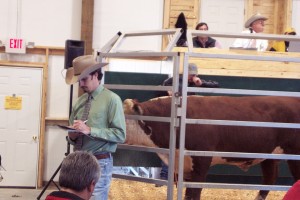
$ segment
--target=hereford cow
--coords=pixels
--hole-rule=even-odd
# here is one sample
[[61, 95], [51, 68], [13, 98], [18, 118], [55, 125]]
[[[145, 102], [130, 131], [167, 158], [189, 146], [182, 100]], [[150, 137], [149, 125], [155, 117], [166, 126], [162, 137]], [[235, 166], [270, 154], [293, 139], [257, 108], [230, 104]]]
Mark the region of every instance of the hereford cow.
[[[242, 152], [257, 153], [273, 153], [300, 154], [300, 129], [272, 128], [252, 127], [213, 125], [189, 124], [186, 127], [186, 135], [185, 146], [186, 150], [207, 151]], [[234, 120], [243, 121], [278, 122], [289, 123], [300, 123], [300, 99], [287, 97], [233, 97], [217, 96], [211, 97], [189, 96], [187, 100], [187, 118], [198, 119]], [[263, 184], [271, 185], [275, 183], [278, 171], [278, 160], [269, 160], [241, 158], [219, 158], [192, 156], [192, 161], [191, 182], [204, 182], [210, 166], [214, 164], [233, 164], [245, 170], [251, 166], [260, 163], [263, 175]], [[171, 97], [163, 97], [154, 99], [141, 103], [129, 99], [125, 100], [123, 105], [125, 114], [135, 114], [147, 116], [152, 116], [169, 117], [171, 112]], [[165, 122], [139, 121], [139, 125], [143, 128], [143, 136], [152, 146], [156, 146], [164, 148], [169, 148], [169, 136], [170, 124]], [[290, 170], [295, 180], [300, 179], [300, 161], [290, 160], [287, 161]], [[187, 188], [185, 198], [197, 200], [200, 199], [201, 189], [195, 188]], [[264, 191], [260, 190], [256, 199], [265, 199], [269, 191]], [[179, 138], [179, 132], [177, 132], [177, 138]], [[144, 142], [136, 141], [138, 144]]]

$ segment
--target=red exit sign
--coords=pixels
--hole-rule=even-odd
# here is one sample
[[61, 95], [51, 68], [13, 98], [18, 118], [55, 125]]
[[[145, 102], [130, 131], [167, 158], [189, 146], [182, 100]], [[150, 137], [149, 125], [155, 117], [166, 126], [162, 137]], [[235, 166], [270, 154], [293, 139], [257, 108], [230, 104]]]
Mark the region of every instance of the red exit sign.
[[26, 53], [26, 44], [24, 39], [18, 38], [9, 38], [6, 43], [6, 47], [5, 49], [6, 53]]

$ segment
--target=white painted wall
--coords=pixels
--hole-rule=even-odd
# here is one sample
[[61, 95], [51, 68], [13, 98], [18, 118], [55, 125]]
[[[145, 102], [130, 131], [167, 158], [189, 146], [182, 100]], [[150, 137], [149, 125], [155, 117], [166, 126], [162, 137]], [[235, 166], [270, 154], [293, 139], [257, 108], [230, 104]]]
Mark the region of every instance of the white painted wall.
[[[76, 40], [80, 39], [81, 11], [82, 0], [0, 0], [0, 5], [1, 9], [0, 16], [0, 40], [4, 42], [10, 37], [20, 37], [30, 41], [35, 42], [35, 46], [55, 46], [64, 47], [66, 39], [72, 39]], [[95, 0], [95, 12], [94, 23], [95, 27], [94, 34], [94, 48], [100, 48], [112, 37], [119, 31], [126, 32], [140, 30], [152, 30], [161, 29], [163, 16], [163, 1], [159, 0], [128, 0], [124, 1], [118, 0]], [[63, 56], [51, 56], [49, 60], [49, 75], [48, 80], [49, 86], [47, 96], [47, 117], [54, 118], [67, 118], [68, 116], [70, 87], [65, 84], [62, 76], [63, 72], [64, 60]], [[62, 160], [67, 149], [67, 143], [65, 139], [66, 134], [57, 128], [52, 126], [46, 127], [45, 162], [45, 172], [44, 181], [49, 180], [53, 173], [59, 165]], [[124, 47], [134, 49], [139, 49], [143, 47], [150, 50], [159, 50], [161, 47], [161, 37], [153, 38], [154, 37], [136, 41], [128, 40]], [[0, 59], [7, 57], [1, 55]], [[13, 55], [14, 59], [19, 56]], [[161, 63], [156, 64], [160, 67]], [[22, 59], [21, 55], [18, 59]], [[74, 91], [78, 91], [75, 87]], [[58, 176], [54, 179], [57, 180]]]
[[[162, 26], [163, 12], [163, 1], [159, 0], [146, 0], [142, 1], [138, 0], [129, 0], [125, 1], [117, 0], [103, 0], [101, 1], [95, 1], [94, 20], [93, 45], [93, 49], [100, 49], [113, 37], [119, 32], [123, 33], [152, 30], [161, 30]], [[125, 60], [116, 60], [110, 59], [109, 70], [112, 71], [138, 72], [155, 73], [160, 73], [162, 72], [169, 73], [171, 67], [163, 67], [165, 66], [164, 62], [135, 61]], [[162, 37], [160, 36], [143, 36], [126, 38], [118, 50], [123, 51], [138, 51], [142, 50], [149, 51], [160, 51], [161, 47]], [[116, 9], [118, 8], [127, 8], [125, 9]]]
[[[81, 25], [81, 9], [82, 1], [80, 0], [29, 0], [0, 0], [0, 5], [1, 9], [0, 16], [0, 40], [5, 43], [8, 37], [19, 37], [29, 41], [35, 42], [35, 46], [53, 46], [64, 47], [66, 39], [80, 39]], [[49, 86], [47, 90], [47, 112], [46, 116], [52, 118], [67, 118], [69, 107], [69, 91], [70, 87], [65, 84], [64, 79], [61, 74], [64, 67], [64, 56], [51, 56], [49, 59], [49, 71], [48, 82]], [[67, 148], [67, 143], [65, 139], [65, 133], [54, 127], [47, 127], [45, 137], [46, 144], [45, 153], [45, 173], [44, 180], [48, 180], [59, 165], [63, 158]], [[24, 55], [12, 55], [8, 56], [1, 56], [2, 59], [6, 58], [23, 59]], [[38, 57], [33, 57], [29, 59], [38, 59]]]
[[[0, 0], [0, 40], [4, 42], [9, 37], [19, 36], [33, 42], [39, 46], [57, 46], [64, 47], [66, 39], [80, 39], [81, 11], [81, 0]], [[93, 47], [97, 49], [101, 47], [112, 37], [119, 31], [124, 32], [140, 30], [156, 30], [161, 29], [163, 17], [163, 0], [95, 0], [94, 35], [94, 40]], [[49, 62], [49, 74], [48, 81], [49, 85], [47, 97], [47, 117], [54, 117], [61, 118], [68, 117], [69, 91], [70, 87], [65, 84], [62, 75], [64, 60], [63, 56], [51, 56]], [[46, 128], [45, 167], [45, 175], [44, 180], [48, 180], [59, 165], [66, 151], [65, 133], [55, 127], [50, 126]], [[163, 66], [169, 64], [162, 62], [153, 62], [152, 64], [127, 62], [123, 65], [125, 69], [132, 71], [136, 71], [141, 69], [146, 72], [168, 73]], [[161, 48], [161, 38], [149, 38], [136, 41], [128, 40], [123, 48], [136, 49], [145, 49], [156, 50]], [[300, 0], [294, 0], [293, 15], [293, 26], [299, 31], [299, 13], [295, 12], [300, 9]], [[111, 64], [111, 70], [120, 70], [114, 67], [121, 64], [117, 62]], [[1, 55], [0, 59], [6, 57]], [[156, 67], [154, 71], [153, 65]]]
[[292, 26], [296, 29], [297, 35], [300, 35], [300, 22], [299, 24], [300, 18], [300, 11], [299, 13], [300, 7], [300, 0], [293, 0], [292, 18]]
[[42, 0], [44, 1], [36, 0], [1, 0], [0, 3], [1, 8], [0, 17], [0, 40], [4, 41], [9, 37], [19, 37], [24, 38], [28, 41], [33, 41], [36, 45], [43, 46], [64, 46], [65, 40], [70, 38], [75, 39], [80, 39], [81, 19], [81, 0]]
[[[102, 0], [100, 1], [95, 1], [94, 20], [93, 45], [94, 49], [98, 49], [102, 47], [109, 40], [119, 32], [127, 32], [143, 30], [159, 30], [162, 28], [163, 10], [163, 1], [159, 0], [128, 0], [124, 1], [120, 0]], [[135, 39], [128, 39], [124, 45], [124, 47], [133, 50], [149, 49], [150, 50], [161, 50], [161, 37], [148, 37], [147, 38], [143, 37], [137, 40]]]

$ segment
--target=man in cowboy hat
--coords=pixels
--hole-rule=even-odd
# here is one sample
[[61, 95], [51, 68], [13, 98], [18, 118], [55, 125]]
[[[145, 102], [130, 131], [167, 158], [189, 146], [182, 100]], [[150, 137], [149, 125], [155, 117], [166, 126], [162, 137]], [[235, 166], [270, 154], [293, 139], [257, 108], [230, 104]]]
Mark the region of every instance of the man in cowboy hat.
[[[267, 18], [258, 13], [253, 15], [245, 22], [245, 28], [249, 29], [244, 31], [241, 33], [262, 33], [264, 30], [264, 23], [267, 19]], [[268, 42], [267, 40], [255, 39], [243, 39], [239, 38], [235, 40], [232, 46], [232, 47], [249, 48], [257, 49], [259, 51], [264, 51], [266, 50], [268, 46]]]
[[73, 107], [69, 122], [72, 128], [76, 129], [77, 131], [69, 132], [68, 135], [69, 142], [74, 146], [74, 150], [78, 150], [87, 151], [93, 154], [97, 158], [101, 171], [101, 175], [95, 187], [93, 194], [96, 200], [104, 200], [108, 199], [108, 193], [112, 176], [113, 164], [113, 159], [111, 153], [115, 152], [118, 143], [122, 143], [125, 141], [126, 133], [125, 118], [121, 100], [119, 96], [111, 91], [103, 87], [100, 83], [103, 75], [100, 69], [108, 63], [98, 63], [92, 55], [86, 55], [84, 56], [79, 56], [73, 60], [73, 66], [67, 70], [66, 79], [66, 84], [73, 84], [78, 82], [80, 87], [85, 93], [79, 97], [76, 103]]

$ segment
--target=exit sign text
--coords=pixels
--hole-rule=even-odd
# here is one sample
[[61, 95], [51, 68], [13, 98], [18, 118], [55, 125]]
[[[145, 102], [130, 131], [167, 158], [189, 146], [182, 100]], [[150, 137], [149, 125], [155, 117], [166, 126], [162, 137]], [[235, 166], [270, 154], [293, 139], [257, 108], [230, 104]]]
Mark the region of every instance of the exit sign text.
[[5, 49], [6, 53], [26, 53], [26, 44], [24, 39], [18, 38], [9, 38], [6, 43], [6, 47]]

